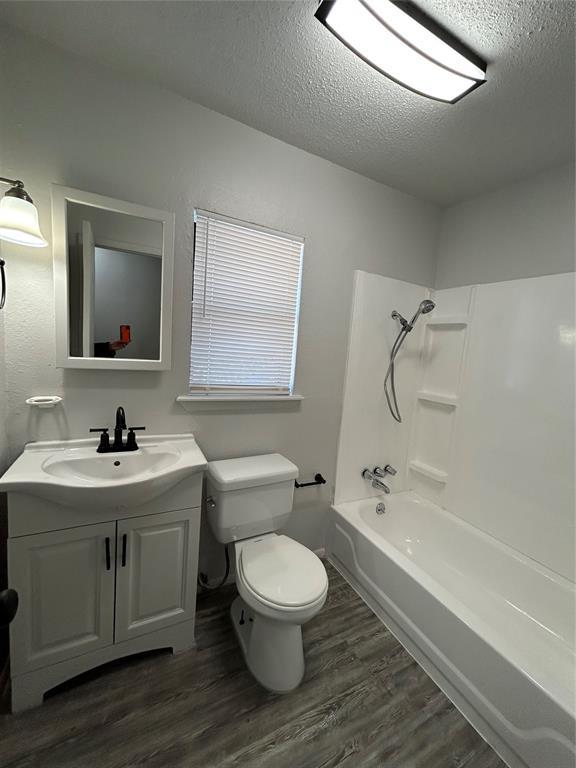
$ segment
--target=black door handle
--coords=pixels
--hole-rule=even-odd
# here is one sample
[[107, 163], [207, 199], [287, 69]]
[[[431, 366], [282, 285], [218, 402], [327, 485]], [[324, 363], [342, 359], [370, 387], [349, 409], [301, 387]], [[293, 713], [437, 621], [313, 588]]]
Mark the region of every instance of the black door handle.
[[127, 549], [127, 534], [125, 533], [122, 538], [122, 558], [121, 563], [122, 567], [126, 567]]
[[110, 570], [111, 568], [111, 561], [110, 542], [110, 538], [106, 536], [105, 540], [105, 544], [106, 564], [106, 570]]

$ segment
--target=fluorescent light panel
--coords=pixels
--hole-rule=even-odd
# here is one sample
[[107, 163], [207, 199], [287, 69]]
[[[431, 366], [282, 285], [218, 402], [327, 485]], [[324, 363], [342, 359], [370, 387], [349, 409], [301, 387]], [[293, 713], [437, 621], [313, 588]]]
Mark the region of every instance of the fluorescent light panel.
[[444, 102], [453, 103], [485, 81], [486, 64], [478, 57], [409, 2], [395, 3], [390, 0], [323, 0], [315, 16], [348, 47], [372, 66], [395, 81], [418, 93]]

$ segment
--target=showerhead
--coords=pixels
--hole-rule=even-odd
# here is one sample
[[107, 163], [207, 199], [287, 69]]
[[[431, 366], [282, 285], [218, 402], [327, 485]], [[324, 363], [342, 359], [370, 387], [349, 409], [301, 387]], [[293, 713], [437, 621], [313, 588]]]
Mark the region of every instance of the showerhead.
[[403, 329], [409, 332], [411, 331], [420, 314], [426, 314], [432, 311], [436, 305], [432, 300], [426, 299], [421, 302], [416, 312], [409, 323], [397, 310], [393, 311], [391, 317], [399, 321]]
[[422, 314], [426, 314], [433, 310], [435, 307], [435, 303], [431, 300], [428, 299], [423, 301], [420, 304], [419, 309]]
[[435, 304], [432, 300], [426, 299], [421, 302], [416, 312], [412, 318], [410, 322], [406, 327], [409, 331], [411, 331], [415, 323], [421, 314], [426, 314], [430, 312], [435, 308]]

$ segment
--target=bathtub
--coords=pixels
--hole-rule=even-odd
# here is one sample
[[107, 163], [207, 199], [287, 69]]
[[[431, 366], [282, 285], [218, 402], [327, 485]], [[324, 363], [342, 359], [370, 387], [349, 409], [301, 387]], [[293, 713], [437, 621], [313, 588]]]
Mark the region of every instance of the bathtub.
[[[576, 751], [574, 745], [575, 719], [574, 584], [409, 491], [384, 497], [336, 505], [331, 509], [326, 546], [328, 558], [507, 764], [515, 768], [574, 768]], [[380, 516], [375, 509], [377, 502], [384, 501], [387, 510]]]

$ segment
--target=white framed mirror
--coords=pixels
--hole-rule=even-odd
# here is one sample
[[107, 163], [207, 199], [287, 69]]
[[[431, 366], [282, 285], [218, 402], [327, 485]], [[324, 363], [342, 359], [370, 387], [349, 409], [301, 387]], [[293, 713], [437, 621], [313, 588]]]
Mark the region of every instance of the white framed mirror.
[[119, 370], [165, 370], [171, 368], [171, 341], [175, 214], [59, 185], [52, 185], [53, 247], [56, 314], [56, 354], [58, 367]]

